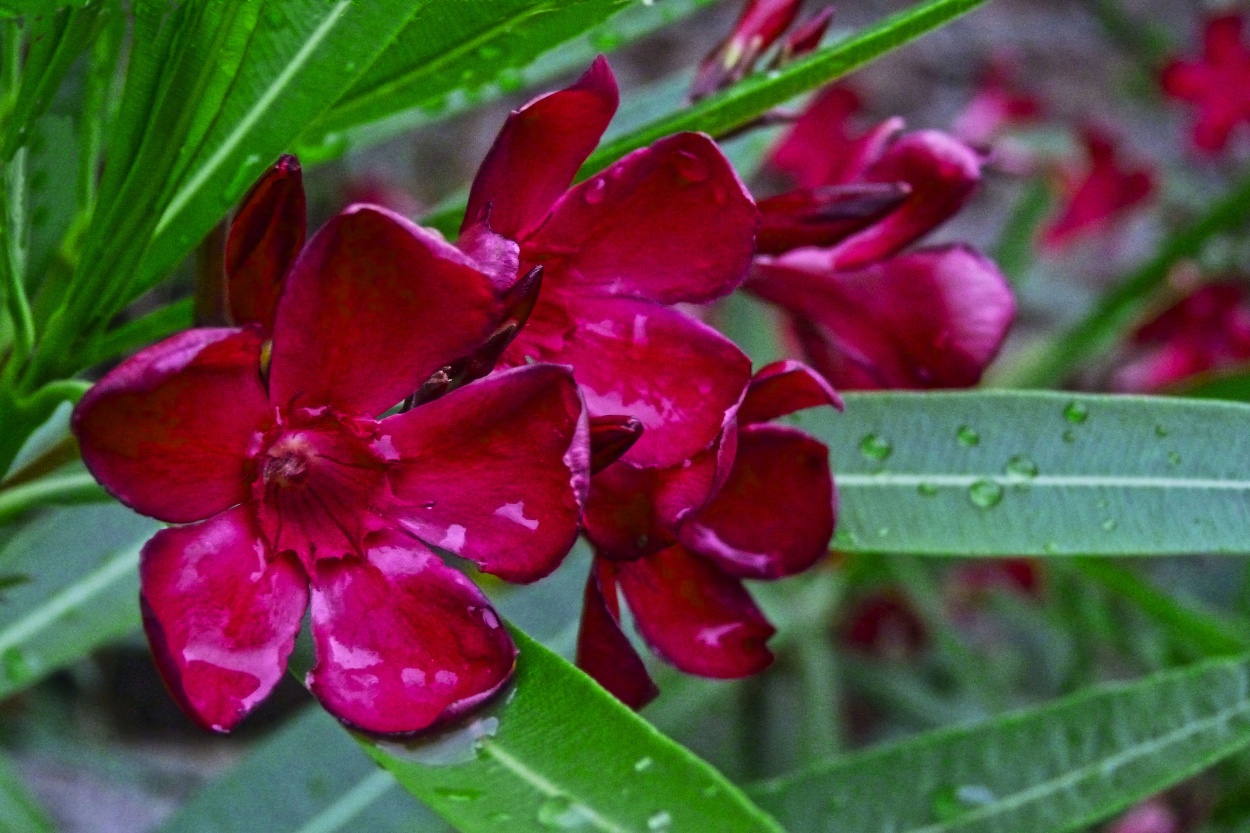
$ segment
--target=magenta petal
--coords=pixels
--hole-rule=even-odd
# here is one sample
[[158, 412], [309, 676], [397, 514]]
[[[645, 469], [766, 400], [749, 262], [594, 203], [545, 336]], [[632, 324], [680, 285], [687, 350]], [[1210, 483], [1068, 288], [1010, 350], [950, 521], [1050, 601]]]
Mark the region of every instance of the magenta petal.
[[72, 426], [81, 446], [83, 459], [94, 476], [119, 500], [138, 511], [164, 521], [178, 523], [202, 520], [248, 498], [252, 473], [249, 450], [255, 437], [272, 423], [272, 413], [260, 376], [261, 333], [255, 328], [241, 329], [192, 329], [143, 350], [119, 365], [88, 391], [73, 412]]
[[397, 520], [425, 541], [476, 562], [484, 570], [514, 582], [530, 582], [546, 575], [557, 566], [575, 542], [588, 479], [589, 447], [587, 426], [579, 391], [566, 367], [538, 364], [491, 375], [409, 412], [388, 418], [379, 425], [380, 443], [392, 449], [397, 461], [391, 484], [398, 501], [392, 511]]
[[511, 678], [517, 652], [506, 629], [484, 595], [467, 577], [445, 565], [437, 556], [401, 533], [384, 532], [371, 541], [366, 559], [319, 560], [312, 584], [312, 629], [318, 662], [306, 677], [309, 688], [329, 711], [348, 725], [379, 734], [410, 734], [463, 713], [492, 696]]
[[473, 267], [467, 257], [437, 235], [377, 206], [354, 206], [335, 216], [312, 238], [292, 270], [277, 311], [270, 378], [270, 399], [279, 407], [327, 405], [349, 416], [377, 416], [416, 390], [433, 372], [476, 349], [492, 331], [501, 313], [497, 294], [488, 277]]
[[849, 159], [848, 152], [854, 145], [849, 122], [862, 108], [862, 99], [850, 88], [843, 85], [831, 85], [819, 92], [792, 127], [773, 149], [770, 161], [773, 167], [789, 175], [800, 187], [807, 188], [850, 181], [856, 177], [856, 160]]
[[731, 292], [745, 276], [750, 263], [759, 216], [753, 200], [714, 142], [703, 134], [681, 133], [629, 154], [602, 173], [571, 189], [553, 208], [551, 218], [523, 248], [523, 259], [546, 267], [548, 281], [562, 289], [636, 298], [664, 303], [708, 301]]
[[856, 183], [845, 185], [832, 185], [796, 190], [762, 200], [758, 204], [762, 222], [757, 238], [756, 253], [761, 254], [778, 254], [806, 246], [832, 246], [854, 233], [875, 224], [903, 203], [912, 190], [906, 183]]
[[729, 37], [715, 48], [701, 62], [692, 85], [691, 98], [698, 99], [740, 79], [751, 70], [760, 56], [767, 51], [793, 22], [801, 5], [801, 0], [748, 0]]
[[840, 390], [901, 388], [908, 389], [965, 387], [975, 384], [998, 350], [1013, 319], [1015, 306], [1010, 287], [992, 262], [974, 250], [960, 246], [926, 248], [891, 258], [854, 272], [839, 272], [809, 263], [805, 256], [813, 250], [799, 251], [758, 268], [759, 277], [751, 283], [751, 291], [787, 309], [803, 338], [810, 363]]
[[271, 560], [248, 507], [237, 507], [197, 525], [160, 530], [144, 547], [140, 564], [140, 582], [145, 627], [158, 667], [174, 697], [197, 724], [212, 731], [227, 732], [267, 696], [282, 676], [307, 604], [307, 581], [295, 560], [280, 556]]
[[230, 227], [225, 254], [225, 267], [231, 316], [236, 324], [258, 323], [267, 331], [272, 331], [274, 315], [284, 276], [303, 247], [306, 233], [306, 206], [300, 164], [294, 156], [284, 155], [265, 173], [246, 198]]
[[842, 400], [826, 380], [810, 367], [796, 361], [784, 360], [767, 365], [756, 373], [751, 382], [738, 413], [738, 421], [740, 425], [766, 422], [802, 410], [815, 407], [830, 406], [842, 411], [843, 405]]
[[1083, 235], [1103, 229], [1121, 217], [1130, 209], [1148, 199], [1155, 189], [1154, 171], [1145, 166], [1122, 161], [1116, 138], [1097, 127], [1087, 125], [1082, 132], [1090, 165], [1083, 177], [1070, 189], [1063, 204], [1042, 231], [1041, 241], [1044, 246], [1053, 249], [1064, 246]]
[[737, 678], [757, 673], [771, 664], [772, 656], [765, 643], [775, 631], [759, 610], [739, 579], [725, 575], [709, 562], [688, 552], [680, 546], [673, 546], [653, 556], [618, 565], [621, 588], [634, 615], [639, 632], [657, 654], [684, 672], [715, 678]]
[[[709, 447], [736, 409], [750, 377], [750, 361], [733, 343], [711, 328], [675, 310], [645, 302], [620, 299], [569, 298], [568, 316], [576, 320], [575, 328], [565, 333], [558, 349], [550, 350], [537, 331], [523, 330], [504, 357], [509, 364], [519, 364], [529, 357], [571, 364], [591, 416], [628, 415], [637, 418], [644, 426], [643, 435], [620, 459], [646, 467], [676, 465]], [[533, 316], [542, 319], [559, 317], [543, 310], [557, 305], [541, 298]]]
[[740, 429], [737, 454], [727, 481], [713, 499], [682, 524], [680, 538], [686, 548], [715, 562], [721, 570], [738, 577], [771, 579], [803, 572], [826, 553], [834, 530], [835, 496], [826, 447], [802, 431], [785, 426], [757, 425]]
[[593, 151], [616, 110], [619, 99], [618, 88], [606, 58], [600, 55], [582, 77], [570, 87], [538, 97], [511, 113], [479, 169], [470, 192], [465, 220], [465, 229], [486, 217], [493, 231], [515, 240], [522, 240], [542, 224], [553, 204], [564, 193], [582, 164]]
[[576, 662], [579, 667], [625, 704], [637, 711], [657, 697], [658, 691], [641, 658], [620, 626], [618, 593], [612, 564], [596, 559], [588, 577], [578, 635]]
[[982, 158], [978, 152], [953, 137], [938, 131], [926, 130], [907, 134], [895, 141], [884, 154], [867, 169], [864, 175], [867, 182], [904, 183], [912, 190], [901, 205], [878, 222], [859, 232], [836, 246], [830, 254], [833, 265], [841, 269], [854, 268], [890, 255], [919, 239], [955, 214], [964, 204], [980, 181]]

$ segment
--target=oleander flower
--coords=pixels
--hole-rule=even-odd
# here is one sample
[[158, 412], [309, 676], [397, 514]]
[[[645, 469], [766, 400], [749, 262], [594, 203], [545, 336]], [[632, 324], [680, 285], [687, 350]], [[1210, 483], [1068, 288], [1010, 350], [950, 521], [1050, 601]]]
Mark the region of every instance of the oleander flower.
[[1243, 41], [1244, 16], [1236, 13], [1225, 13], [1209, 17], [1205, 24], [1203, 35], [1203, 53], [1200, 60], [1175, 58], [1165, 66], [1160, 77], [1161, 86], [1169, 96], [1190, 103], [1196, 110], [1192, 132], [1192, 141], [1195, 147], [1207, 153], [1215, 153], [1224, 149], [1238, 124], [1250, 122], [1250, 46]]
[[374, 733], [409, 733], [451, 718], [490, 697], [511, 678], [516, 651], [499, 618], [477, 587], [430, 548], [447, 550], [508, 581], [533, 581], [552, 571], [576, 540], [589, 454], [584, 406], [568, 369], [542, 363], [490, 375], [401, 413], [385, 414], [442, 369], [481, 349], [509, 313], [495, 282], [473, 260], [437, 236], [380, 207], [354, 205], [332, 219], [305, 245], [298, 167], [282, 161], [253, 192], [231, 231], [226, 262], [233, 314], [240, 326], [187, 330], [140, 352], [107, 374], [78, 404], [72, 422], [88, 468], [123, 504], [176, 526], [158, 532], [143, 549], [140, 570], [143, 622], [159, 668], [175, 698], [201, 727], [227, 732], [268, 695], [281, 676], [307, 607], [317, 657], [306, 683], [327, 709], [345, 723]]
[[1201, 285], [1137, 329], [1128, 344], [1129, 358], [1112, 376], [1111, 387], [1118, 392], [1159, 393], [1193, 380], [1244, 367], [1250, 362], [1250, 293], [1244, 280], [1226, 278]]
[[621, 459], [594, 476], [585, 517], [586, 534], [596, 553], [586, 590], [578, 647], [578, 664], [627, 704], [639, 709], [657, 690], [620, 626], [619, 592], [629, 606], [642, 637], [658, 655], [687, 673], [719, 678], [743, 677], [764, 670], [773, 659], [765, 643], [774, 631], [743, 586], [742, 579], [776, 579], [805, 571], [826, 553], [834, 530], [836, 499], [826, 446], [795, 427], [772, 424], [773, 419], [806, 408], [842, 404], [820, 376], [799, 363], [786, 361], [764, 367], [754, 376], [740, 409], [716, 445], [682, 464], [667, 468], [643, 468]]
[[759, 202], [763, 220], [757, 257], [746, 291], [781, 308], [804, 358], [838, 389], [939, 388], [973, 386], [1000, 348], [1016, 311], [1011, 290], [994, 263], [968, 245], [945, 245], [906, 250], [960, 210], [981, 179], [982, 155], [964, 143], [934, 129], [905, 133], [900, 119], [890, 119], [857, 136], [847, 124], [859, 105], [842, 87], [824, 91], [777, 146], [772, 162], [797, 180], [800, 189]]
[[1054, 216], [1042, 230], [1040, 241], [1043, 247], [1053, 250], [1066, 246], [1078, 239], [1104, 230], [1118, 222], [1132, 209], [1139, 206], [1153, 194], [1155, 189], [1155, 175], [1150, 167], [1124, 159], [1117, 139], [1104, 128], [1087, 123], [1079, 131], [1087, 160], [1086, 167], [1065, 170], [1061, 181], [1062, 201]]
[[[552, 361], [571, 366], [592, 416], [625, 415], [638, 419], [646, 429], [624, 459], [639, 465], [671, 467], [711, 446], [740, 399], [750, 378], [749, 360], [730, 340], [672, 306], [679, 303], [703, 303], [733, 291], [747, 274], [759, 216], [752, 199], [714, 143], [703, 134], [681, 133], [629, 154], [599, 174], [570, 189], [574, 175], [596, 145], [618, 105], [617, 86], [606, 61], [602, 57], [571, 87], [536, 98], [509, 116], [474, 180], [458, 245], [476, 257], [519, 258], [519, 274], [543, 267], [542, 287], [528, 322], [502, 356], [502, 366], [520, 366], [532, 361]], [[497, 250], [498, 235], [519, 246], [519, 253]]]

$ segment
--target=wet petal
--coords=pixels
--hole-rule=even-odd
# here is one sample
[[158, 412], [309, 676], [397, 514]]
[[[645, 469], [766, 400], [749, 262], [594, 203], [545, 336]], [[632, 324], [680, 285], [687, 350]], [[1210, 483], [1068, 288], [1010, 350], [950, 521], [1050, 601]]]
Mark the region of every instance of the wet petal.
[[248, 498], [252, 471], [250, 448], [256, 435], [272, 424], [272, 413], [260, 377], [261, 334], [258, 329], [191, 329], [149, 347], [123, 362], [88, 391], [74, 411], [72, 426], [81, 446], [83, 459], [95, 477], [119, 500], [138, 511], [164, 521], [178, 523], [202, 520]]
[[474, 268], [467, 257], [435, 234], [383, 209], [357, 205], [335, 216], [312, 238], [290, 274], [277, 313], [270, 378], [270, 397], [277, 406], [331, 407], [350, 416], [377, 416], [417, 389], [433, 372], [476, 349], [489, 336], [500, 316], [500, 302], [489, 278]]
[[796, 190], [760, 201], [758, 205], [762, 219], [756, 249], [758, 254], [778, 254], [805, 246], [832, 246], [856, 232], [873, 225], [900, 206], [910, 193], [910, 186], [905, 183], [854, 183]]
[[634, 615], [639, 632], [659, 656], [685, 672], [715, 678], [737, 678], [757, 673], [771, 664], [772, 656], [765, 643], [775, 631], [761, 613], [740, 581], [720, 572], [710, 562], [691, 554], [678, 545], [652, 556], [619, 565], [620, 586]]
[[300, 164], [294, 156], [284, 155], [265, 173], [246, 198], [230, 227], [225, 256], [229, 303], [232, 319], [237, 324], [258, 323], [267, 331], [272, 331], [275, 310], [284, 277], [303, 247], [306, 233], [306, 207]]
[[744, 278], [751, 259], [759, 216], [751, 197], [715, 144], [703, 134], [681, 133], [631, 153], [600, 174], [570, 190], [554, 207], [551, 218], [523, 248], [523, 259], [546, 267], [548, 285], [605, 295], [633, 297], [667, 304], [681, 301], [704, 302], [731, 292]]
[[901, 205], [878, 222], [858, 232], [832, 249], [829, 255], [834, 266], [843, 269], [854, 268], [890, 255], [921, 238], [955, 214], [965, 203], [980, 181], [982, 157], [979, 153], [955, 138], [939, 131], [926, 130], [906, 134], [893, 143], [883, 155], [866, 169], [864, 177], [867, 182], [904, 183], [910, 187], [910, 193]]
[[641, 658], [620, 626], [618, 592], [612, 565], [597, 559], [588, 577], [578, 635], [576, 662], [579, 667], [625, 704], [636, 710], [643, 707], [659, 694]]
[[515, 240], [522, 240], [541, 225], [551, 207], [568, 187], [581, 165], [590, 156], [616, 110], [619, 99], [618, 88], [606, 58], [600, 55], [582, 77], [568, 88], [539, 97], [511, 113], [479, 169], [470, 193], [465, 220], [466, 228], [486, 217], [493, 231]]
[[[637, 418], [645, 427], [640, 440], [620, 459], [640, 465], [657, 466], [677, 465], [710, 446], [738, 405], [750, 376], [750, 360], [731, 342], [711, 328], [675, 310], [638, 300], [571, 298], [563, 313], [572, 323], [554, 339], [555, 327], [522, 331], [505, 356], [506, 364], [519, 365], [529, 358], [571, 364], [591, 416], [626, 415]], [[541, 298], [533, 316], [543, 322], [561, 317], [543, 310], [560, 305], [549, 297]]]
[[265, 545], [247, 507], [237, 507], [197, 525], [160, 530], [144, 547], [139, 566], [144, 625], [158, 667], [174, 697], [197, 724], [212, 731], [228, 732], [269, 694], [282, 676], [307, 604], [307, 579], [294, 560], [283, 557], [268, 560]]
[[826, 553], [834, 530], [835, 498], [826, 446], [803, 432], [786, 426], [756, 425], [740, 429], [737, 454], [727, 481], [714, 498], [682, 524], [680, 538], [686, 549], [713, 560], [724, 572], [746, 578], [774, 579], [804, 571]]
[[514, 583], [537, 580], [555, 568], [574, 543], [588, 479], [589, 447], [587, 425], [578, 391], [566, 368], [540, 364], [491, 375], [428, 404], [382, 421], [379, 442], [390, 447], [397, 461], [391, 484], [399, 502], [392, 510], [396, 519], [426, 542], [476, 562], [482, 569]]
[[517, 650], [488, 600], [467, 577], [445, 565], [436, 555], [401, 533], [386, 532], [372, 539], [366, 559], [319, 560], [311, 586], [312, 629], [318, 662], [307, 676], [307, 684], [327, 710], [349, 725], [382, 735], [412, 733], [462, 714], [491, 697], [511, 678]]
[[842, 410], [844, 403], [827, 381], [811, 368], [799, 362], [784, 360], [767, 365], [756, 373], [749, 386], [738, 414], [739, 425], [766, 422], [802, 410], [815, 407], [830, 406]]
[[787, 309], [804, 341], [804, 348], [812, 365], [838, 389], [914, 389], [964, 387], [975, 384], [998, 350], [1013, 319], [1015, 307], [1010, 287], [992, 262], [974, 250], [960, 246], [928, 248], [891, 258], [855, 272], [832, 271], [806, 262], [799, 251], [758, 268], [759, 278], [751, 282], [751, 291]]
[[849, 120], [863, 108], [861, 97], [846, 85], [831, 85], [819, 92], [790, 130], [785, 134], [772, 151], [770, 162], [774, 168], [789, 175], [800, 187], [807, 188], [850, 181], [856, 178], [864, 163], [857, 153], [850, 153], [855, 144]]

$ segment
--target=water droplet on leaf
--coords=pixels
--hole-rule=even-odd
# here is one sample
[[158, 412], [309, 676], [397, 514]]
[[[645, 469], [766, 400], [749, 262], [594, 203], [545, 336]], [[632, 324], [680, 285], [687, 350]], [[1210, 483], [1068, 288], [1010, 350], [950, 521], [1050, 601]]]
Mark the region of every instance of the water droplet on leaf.
[[1008, 460], [1005, 467], [1007, 473], [1014, 476], [1028, 478], [1036, 477], [1039, 471], [1037, 465], [1028, 457], [1024, 455], [1015, 455]]
[[635, 762], [633, 767], [636, 772], [643, 772], [652, 767], [654, 763], [653, 759], [647, 756], [644, 756]]
[[1181, 463], [1181, 457], [1178, 452], [1174, 451], [1170, 451], [1168, 455], [1168, 461], [1170, 465], [1176, 466]]
[[659, 811], [648, 817], [648, 830], [654, 833], [663, 833], [671, 828], [672, 824], [672, 817], [670, 813], [666, 811]]
[[1066, 406], [1063, 413], [1065, 418], [1069, 423], [1076, 424], [1082, 424], [1086, 422], [1089, 412], [1087, 406], [1079, 402], [1073, 401]]
[[9, 647], [0, 654], [0, 665], [9, 681], [16, 684], [24, 682], [30, 678], [31, 672], [29, 665], [22, 651], [16, 647]]
[[479, 58], [483, 60], [494, 60], [500, 58], [503, 54], [503, 50], [497, 46], [493, 45], [484, 45], [479, 48], [477, 53]]
[[937, 495], [939, 491], [938, 487], [936, 485], [928, 483], [920, 483], [917, 487], [917, 491], [921, 496], [928, 497], [932, 497]]
[[547, 799], [540, 805], [537, 815], [537, 819], [540, 825], [549, 829], [558, 830], [573, 830], [588, 826], [591, 820], [591, 815], [587, 809], [566, 796], [558, 795]]
[[993, 480], [983, 479], [975, 482], [969, 487], [969, 499], [975, 505], [983, 509], [988, 509], [998, 505], [1002, 500], [1004, 493], [1003, 487]]
[[482, 794], [480, 790], [469, 788], [435, 788], [434, 793], [449, 801], [459, 803], [465, 803], [477, 800]]
[[860, 445], [860, 451], [868, 459], [879, 462], [886, 460], [891, 454], [893, 450], [892, 444], [884, 438], [876, 434], [869, 434], [862, 439]]
[[1115, 530], [1118, 525], [1115, 519], [1109, 518], [1103, 521], [1101, 525], [1104, 530], [1110, 532]]
[[1160, 438], [1164, 438], [1168, 436], [1169, 432], [1164, 426], [1160, 425], [1156, 425], [1154, 429], [1155, 435]]
[[937, 820], [942, 823], [948, 823], [956, 821], [970, 812], [994, 802], [996, 796], [987, 787], [980, 785], [966, 785], [958, 787], [951, 786], [941, 787], [932, 796], [932, 811]]
[[956, 434], [957, 439], [960, 445], [969, 448], [979, 445], [981, 439], [979, 433], [967, 425], [963, 425], [958, 428]]

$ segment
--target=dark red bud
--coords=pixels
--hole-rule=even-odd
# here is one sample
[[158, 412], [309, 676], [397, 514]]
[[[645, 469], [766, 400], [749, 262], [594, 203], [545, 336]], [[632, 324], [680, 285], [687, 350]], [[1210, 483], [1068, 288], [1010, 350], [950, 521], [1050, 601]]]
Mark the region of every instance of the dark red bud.
[[736, 82], [751, 72], [761, 55], [769, 49], [793, 22], [801, 4], [801, 0], [749, 0], [729, 37], [710, 52], [700, 64], [691, 92], [691, 99], [696, 100]]
[[590, 468], [592, 476], [616, 461], [630, 449], [643, 433], [643, 424], [635, 418], [622, 415], [610, 415], [590, 418], [591, 463]]
[[779, 66], [804, 55], [816, 49], [831, 23], [834, 15], [834, 7], [828, 6], [798, 26], [789, 36], [783, 44], [779, 52], [775, 63]]

